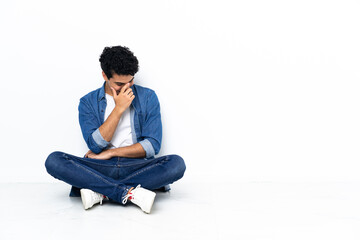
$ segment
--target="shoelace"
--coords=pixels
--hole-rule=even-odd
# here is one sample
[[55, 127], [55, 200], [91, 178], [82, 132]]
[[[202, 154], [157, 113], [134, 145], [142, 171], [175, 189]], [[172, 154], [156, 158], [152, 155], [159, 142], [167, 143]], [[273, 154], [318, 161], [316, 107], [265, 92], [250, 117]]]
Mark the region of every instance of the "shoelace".
[[135, 188], [131, 188], [125, 196], [122, 201], [123, 204], [126, 204], [128, 199], [128, 198], [132, 197], [132, 193], [131, 192], [136, 189], [140, 188], [141, 185], [140, 184]]
[[101, 206], [102, 204], [102, 202], [104, 198], [105, 197], [101, 194], [97, 193], [94, 192], [92, 195], [94, 203], [95, 201], [96, 203], [99, 199], [100, 203]]

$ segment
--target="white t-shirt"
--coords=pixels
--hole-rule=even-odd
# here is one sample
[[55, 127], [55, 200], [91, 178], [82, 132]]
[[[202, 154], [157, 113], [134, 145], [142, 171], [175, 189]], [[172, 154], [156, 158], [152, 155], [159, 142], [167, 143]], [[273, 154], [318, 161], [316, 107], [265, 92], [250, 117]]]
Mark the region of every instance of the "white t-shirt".
[[[110, 144], [109, 148], [115, 148], [129, 146], [133, 144], [132, 135], [131, 123], [130, 110], [131, 109], [127, 108], [122, 115], [120, 119], [114, 134], [111, 141], [110, 140]], [[105, 112], [104, 121], [106, 120], [113, 110], [115, 106], [115, 104], [114, 100], [112, 96], [108, 94], [104, 94], [106, 95], [107, 105]]]

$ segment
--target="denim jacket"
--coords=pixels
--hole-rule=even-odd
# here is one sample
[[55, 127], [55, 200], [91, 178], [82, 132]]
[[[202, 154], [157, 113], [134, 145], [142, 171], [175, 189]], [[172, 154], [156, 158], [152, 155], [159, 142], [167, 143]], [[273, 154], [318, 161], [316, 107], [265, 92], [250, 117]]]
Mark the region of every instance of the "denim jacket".
[[[148, 88], [133, 84], [132, 89], [135, 97], [130, 107], [132, 138], [134, 143], [140, 143], [146, 152], [146, 158], [151, 158], [158, 154], [161, 146], [162, 134], [162, 127], [160, 111], [160, 105], [157, 97], [154, 91]], [[79, 122], [84, 139], [89, 149], [96, 154], [101, 152], [109, 146], [109, 142], [104, 139], [100, 133], [99, 128], [104, 122], [104, 116], [107, 103], [105, 95], [105, 82], [102, 87], [89, 93], [80, 99], [78, 110], [79, 110]]]

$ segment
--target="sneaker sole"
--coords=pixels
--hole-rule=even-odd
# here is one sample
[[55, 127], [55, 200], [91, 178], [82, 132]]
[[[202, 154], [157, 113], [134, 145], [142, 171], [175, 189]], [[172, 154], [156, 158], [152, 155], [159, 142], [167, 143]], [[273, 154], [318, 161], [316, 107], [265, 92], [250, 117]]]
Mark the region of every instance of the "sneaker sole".
[[153, 193], [153, 195], [152, 199], [151, 204], [149, 204], [146, 208], [142, 209], [145, 213], [150, 214], [152, 208], [156, 195], [156, 193]]
[[83, 205], [84, 209], [86, 210], [92, 207], [93, 206], [89, 206], [89, 203], [84, 199], [86, 199], [85, 194], [86, 194], [85, 191], [86, 191], [85, 189], [81, 189], [80, 192]]

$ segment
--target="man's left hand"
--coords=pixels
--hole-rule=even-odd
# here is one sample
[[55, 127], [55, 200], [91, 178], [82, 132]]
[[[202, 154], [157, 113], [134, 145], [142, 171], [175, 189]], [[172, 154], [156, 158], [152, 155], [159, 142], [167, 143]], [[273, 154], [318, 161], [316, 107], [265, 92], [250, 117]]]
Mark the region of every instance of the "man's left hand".
[[93, 153], [90, 149], [85, 155], [85, 158], [90, 158], [94, 159], [107, 160], [113, 157], [112, 154], [112, 153], [111, 149], [107, 149], [109, 150], [105, 150], [98, 154]]

